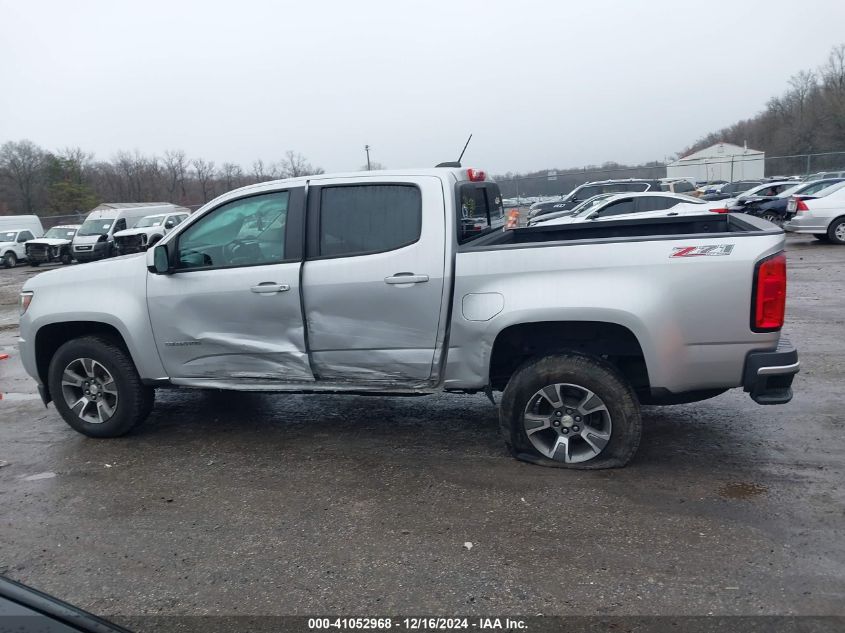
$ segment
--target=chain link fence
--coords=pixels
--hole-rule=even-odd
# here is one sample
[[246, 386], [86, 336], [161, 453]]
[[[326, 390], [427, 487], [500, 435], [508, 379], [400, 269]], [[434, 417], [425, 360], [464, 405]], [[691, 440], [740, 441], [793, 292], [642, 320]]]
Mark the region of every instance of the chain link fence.
[[[667, 164], [657, 163], [634, 167], [590, 167], [530, 175], [521, 175], [511, 178], [496, 178], [504, 197], [519, 200], [557, 196], [567, 193], [579, 185], [592, 181], [618, 179], [657, 179], [667, 177]], [[739, 175], [747, 170], [741, 168], [762, 161], [764, 177], [790, 176], [804, 176], [823, 171], [845, 171], [845, 151], [785, 156], [738, 156], [703, 160], [698, 165], [703, 173], [717, 172], [728, 174], [725, 180], [731, 180], [729, 174], [735, 170]]]

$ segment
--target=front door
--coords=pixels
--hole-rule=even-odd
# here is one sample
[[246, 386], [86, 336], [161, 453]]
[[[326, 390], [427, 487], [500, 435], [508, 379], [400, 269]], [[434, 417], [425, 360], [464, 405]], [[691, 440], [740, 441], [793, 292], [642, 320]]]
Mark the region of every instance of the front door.
[[299, 275], [301, 256], [301, 230], [287, 229], [301, 220], [303, 200], [302, 188], [249, 196], [230, 201], [204, 214], [168, 242], [174, 269], [171, 275], [149, 274], [147, 290], [148, 304], [157, 347], [169, 378], [188, 381], [201, 379], [224, 380], [235, 383], [262, 380], [297, 382], [313, 381], [306, 353], [300, 301]]
[[314, 187], [309, 195], [308, 230], [308, 258], [304, 266], [304, 299], [313, 367], [318, 381], [351, 383], [390, 387], [417, 385], [430, 381], [439, 328], [445, 325], [441, 312], [444, 284], [445, 222], [442, 183], [431, 177], [408, 178], [386, 177], [369, 183], [353, 182]]

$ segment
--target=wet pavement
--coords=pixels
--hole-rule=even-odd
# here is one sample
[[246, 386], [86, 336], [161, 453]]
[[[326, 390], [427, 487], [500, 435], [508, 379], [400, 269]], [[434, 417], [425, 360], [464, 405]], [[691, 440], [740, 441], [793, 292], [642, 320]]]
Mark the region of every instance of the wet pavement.
[[760, 407], [737, 389], [704, 403], [644, 410], [644, 437], [637, 459], [622, 471], [585, 472], [545, 469], [512, 460], [498, 437], [496, 411], [483, 396], [448, 395], [410, 398], [233, 394], [191, 391], [160, 391], [152, 418], [132, 435], [116, 440], [90, 440], [67, 428], [53, 408], [44, 409], [17, 359], [16, 295], [30, 269], [0, 270], [0, 352], [11, 355], [0, 366], [0, 538], [0, 572], [106, 616], [153, 614], [486, 614], [845, 615], [845, 418], [842, 414], [845, 358], [845, 248], [790, 236], [788, 335], [801, 351], [802, 370], [794, 384], [796, 396], [788, 406]]

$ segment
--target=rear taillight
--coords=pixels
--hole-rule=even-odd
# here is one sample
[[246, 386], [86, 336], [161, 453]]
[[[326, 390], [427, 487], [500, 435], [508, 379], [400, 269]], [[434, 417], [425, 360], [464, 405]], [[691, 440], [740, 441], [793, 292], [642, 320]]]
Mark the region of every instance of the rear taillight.
[[504, 229], [514, 229], [518, 228], [519, 220], [519, 210], [514, 209], [509, 212], [507, 221]]
[[783, 326], [785, 314], [786, 294], [786, 257], [784, 253], [778, 253], [757, 263], [755, 270], [754, 282], [752, 295], [753, 299], [752, 330], [760, 332], [778, 330]]
[[729, 213], [729, 209], [727, 208], [713, 208], [709, 209], [709, 211], [714, 213], [725, 214]]
[[796, 200], [796, 205], [795, 209], [796, 213], [799, 213], [810, 210], [806, 203], [802, 199], [798, 198]]

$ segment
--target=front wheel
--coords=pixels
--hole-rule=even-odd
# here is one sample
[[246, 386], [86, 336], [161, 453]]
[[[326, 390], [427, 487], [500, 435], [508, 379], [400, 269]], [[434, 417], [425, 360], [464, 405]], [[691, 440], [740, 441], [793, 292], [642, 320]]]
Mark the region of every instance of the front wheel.
[[63, 251], [60, 257], [60, 263], [63, 265], [70, 265], [72, 261], [72, 257], [69, 251]]
[[144, 386], [128, 353], [112, 339], [98, 336], [85, 336], [68, 342], [59, 347], [52, 359], [48, 371], [48, 385], [54, 404], [64, 420], [77, 431], [91, 437], [106, 438], [122, 436], [147, 418], [154, 404], [154, 389]]
[[613, 366], [598, 358], [574, 353], [551, 355], [525, 363], [511, 378], [504, 392], [500, 410], [500, 427], [506, 443], [515, 457], [540, 465], [578, 469], [597, 469], [621, 467], [630, 462], [637, 450], [641, 435], [641, 419], [638, 401], [631, 387]]
[[14, 252], [8, 251], [4, 256], [4, 264], [6, 268], [14, 268], [17, 264], [17, 258]]
[[827, 236], [830, 242], [841, 245], [845, 244], [845, 218], [841, 218], [834, 221], [828, 228]]

